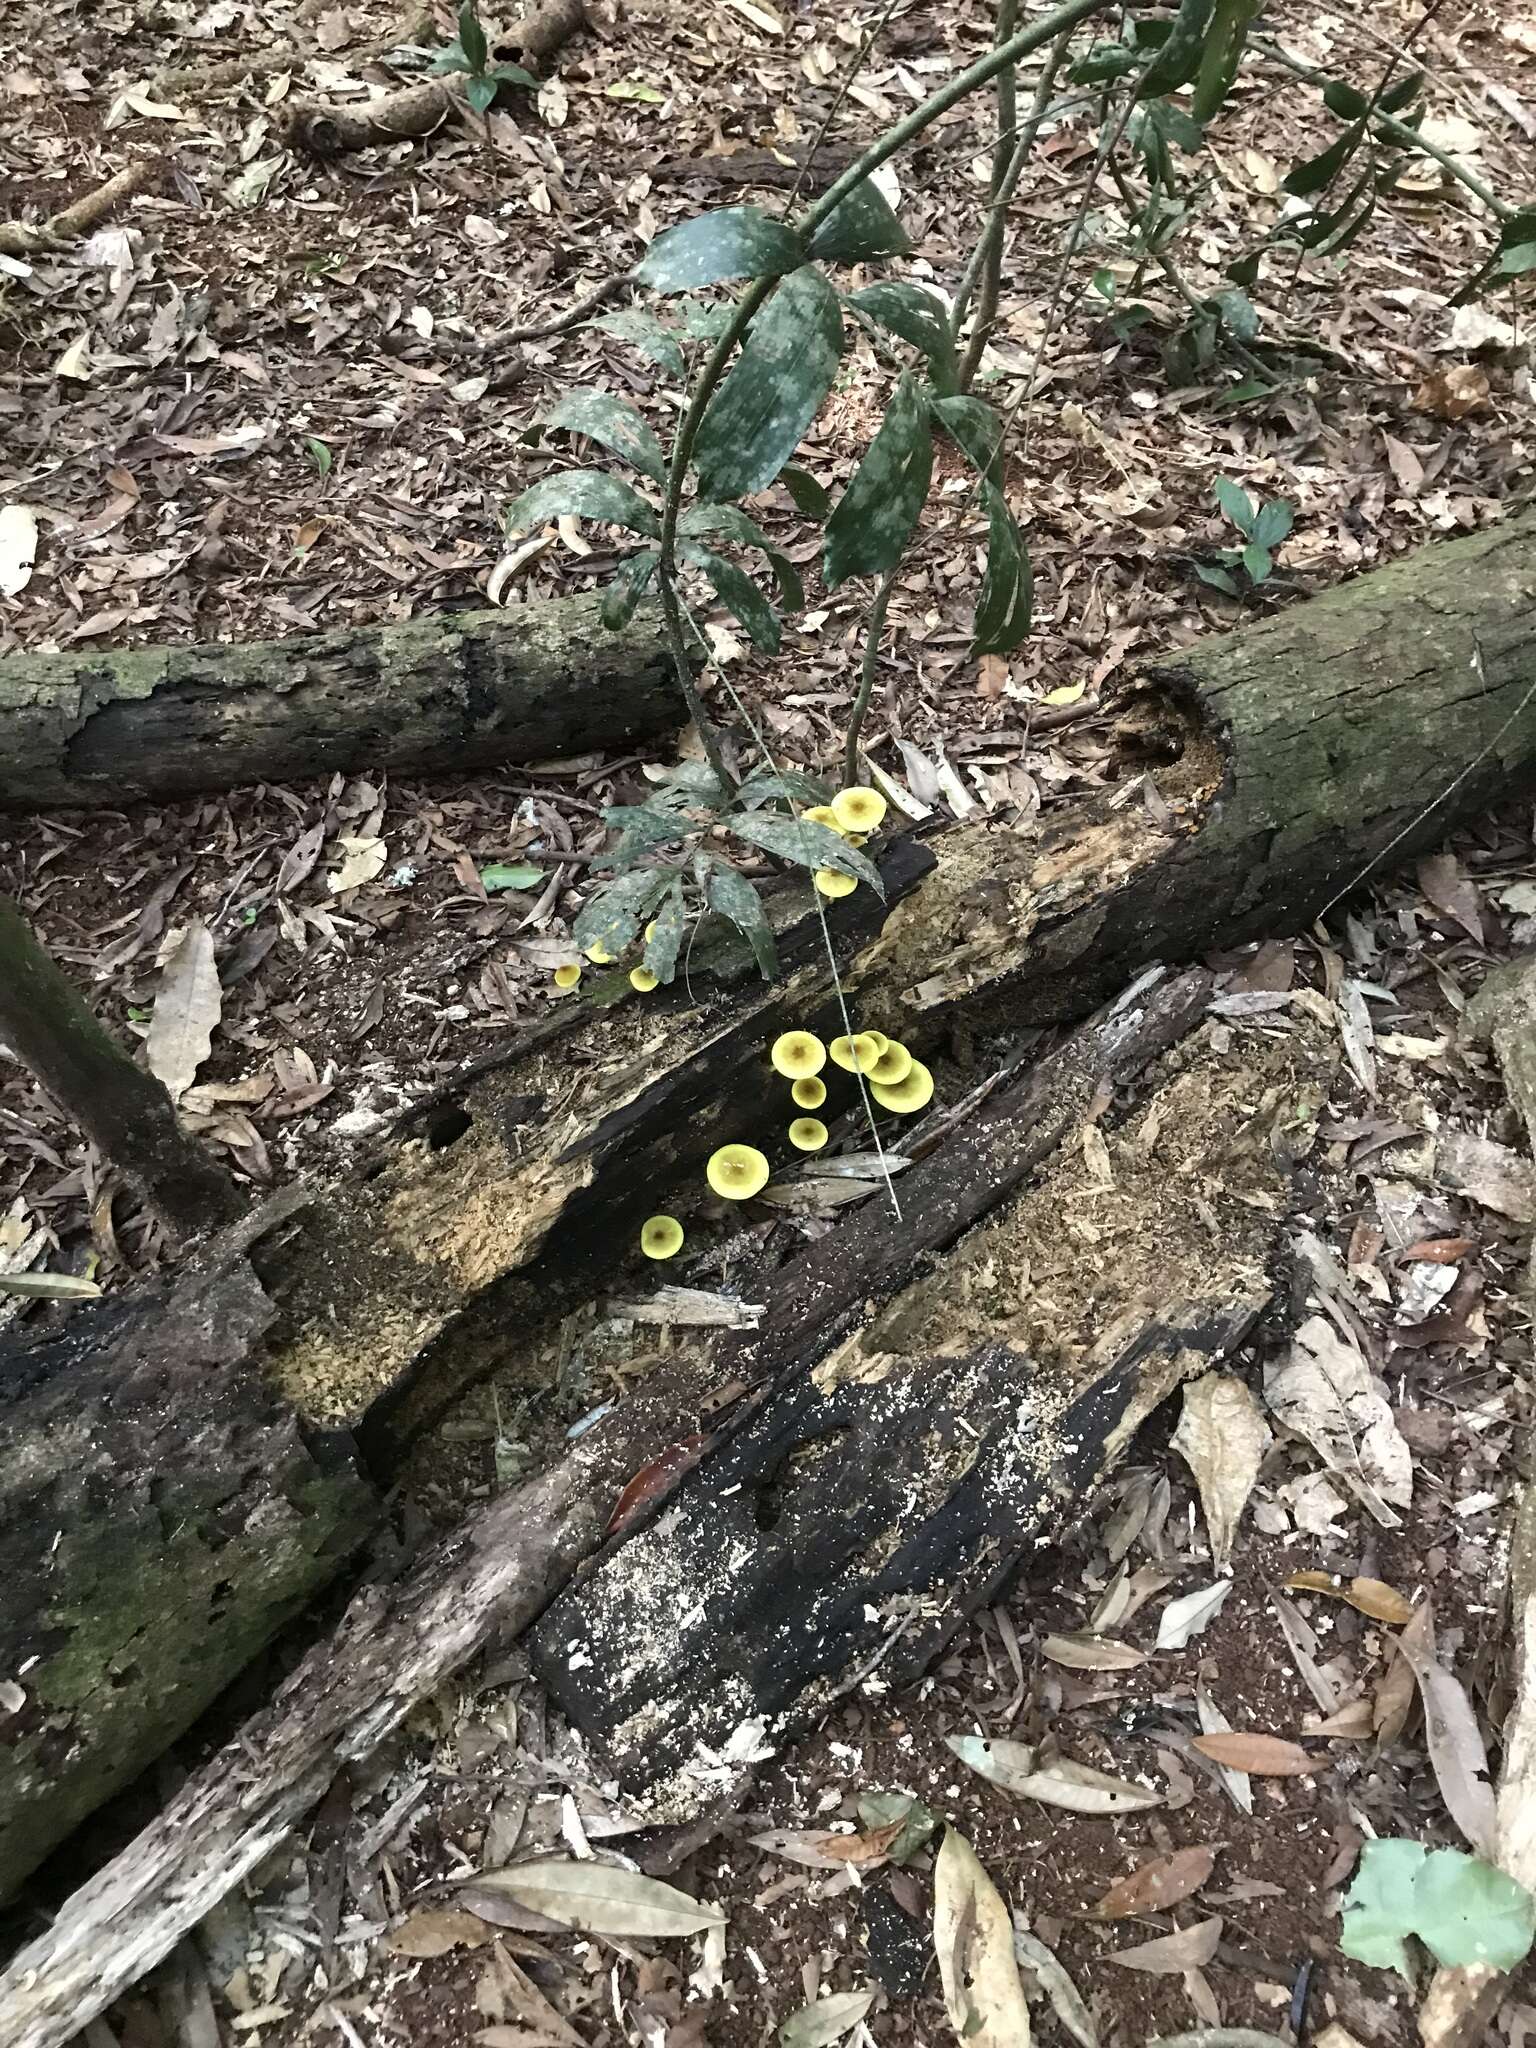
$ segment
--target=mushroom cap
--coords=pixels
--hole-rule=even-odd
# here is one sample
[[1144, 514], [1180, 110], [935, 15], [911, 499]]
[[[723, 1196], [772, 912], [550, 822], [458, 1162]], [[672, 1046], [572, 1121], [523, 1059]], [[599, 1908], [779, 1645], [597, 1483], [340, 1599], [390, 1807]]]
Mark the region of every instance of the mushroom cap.
[[829, 829], [842, 834], [843, 830], [832, 805], [818, 805], [806, 809], [801, 815], [809, 822], [825, 825]]
[[658, 976], [650, 969], [640, 964], [631, 970], [628, 978], [633, 988], [642, 993], [650, 992], [658, 986]]
[[615, 957], [600, 940], [595, 941], [586, 948], [586, 957], [593, 965], [608, 965], [613, 963]]
[[920, 1061], [913, 1060], [907, 1075], [902, 1081], [893, 1085], [885, 1085], [871, 1081], [871, 1092], [882, 1108], [906, 1114], [913, 1113], [923, 1108], [932, 1099], [934, 1084], [930, 1070]]
[[554, 986], [563, 991], [567, 991], [576, 987], [580, 980], [582, 971], [578, 964], [570, 963], [556, 967], [553, 976]]
[[815, 888], [824, 896], [834, 899], [845, 897], [853, 892], [858, 885], [855, 877], [830, 869], [817, 869], [814, 873]]
[[887, 807], [885, 798], [871, 787], [856, 785], [840, 791], [833, 801], [832, 808], [840, 828], [845, 832], [870, 832], [876, 829], [885, 817]]
[[671, 1216], [658, 1214], [648, 1218], [641, 1228], [640, 1247], [645, 1256], [658, 1260], [673, 1257], [684, 1243], [684, 1231], [679, 1221]]
[[792, 1080], [813, 1076], [824, 1066], [827, 1057], [825, 1046], [815, 1034], [802, 1030], [793, 1030], [779, 1035], [770, 1046], [770, 1062], [777, 1072]]
[[807, 1116], [797, 1119], [789, 1125], [787, 1134], [792, 1145], [801, 1151], [810, 1152], [820, 1151], [827, 1144], [829, 1135], [826, 1125], [817, 1118]]
[[744, 1144], [729, 1144], [718, 1149], [706, 1163], [706, 1177], [713, 1192], [727, 1199], [744, 1200], [758, 1193], [769, 1179], [769, 1168], [767, 1158], [755, 1148]]
[[795, 1080], [790, 1095], [797, 1106], [806, 1110], [816, 1110], [825, 1103], [827, 1092], [825, 1084], [816, 1076], [808, 1076]]
[[906, 1079], [914, 1064], [913, 1057], [904, 1046], [895, 1041], [889, 1041], [876, 1064], [870, 1071], [870, 1078], [872, 1083], [888, 1087], [898, 1085]]
[[852, 1038], [841, 1036], [830, 1041], [829, 1050], [833, 1062], [845, 1071], [867, 1073], [871, 1070], [881, 1056], [879, 1048], [869, 1034], [858, 1034]]

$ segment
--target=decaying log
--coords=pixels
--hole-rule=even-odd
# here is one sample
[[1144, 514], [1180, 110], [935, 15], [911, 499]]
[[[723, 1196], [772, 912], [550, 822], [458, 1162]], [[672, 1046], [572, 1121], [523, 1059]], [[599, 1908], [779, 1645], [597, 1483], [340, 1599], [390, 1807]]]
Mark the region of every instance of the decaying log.
[[[1488, 534], [1442, 545], [1258, 626], [1242, 629], [1147, 671], [1123, 698], [1100, 793], [1019, 828], [983, 820], [887, 852], [888, 911], [864, 888], [829, 913], [852, 1015], [920, 1049], [964, 1048], [971, 1029], [1078, 1018], [1158, 958], [1176, 963], [1217, 944], [1296, 929], [1373, 863], [1440, 836], [1459, 818], [1536, 786], [1532, 514]], [[264, 1342], [268, 1381], [310, 1429], [356, 1430], [380, 1470], [454, 1395], [627, 1268], [633, 1286], [655, 1280], [633, 1251], [639, 1221], [658, 1207], [695, 1215], [704, 1157], [725, 1139], [754, 1139], [784, 1164], [783, 1093], [763, 1059], [767, 1042], [793, 1024], [836, 1033], [841, 1017], [814, 913], [784, 929], [785, 975], [772, 985], [707, 973], [697, 953], [690, 981], [599, 1013], [573, 1006], [580, 1032], [551, 1028], [474, 1069], [380, 1150], [365, 1178], [313, 1193], [304, 1233], [262, 1255], [261, 1278], [282, 1312]], [[42, 1801], [25, 1824], [42, 1852], [56, 1837]], [[967, 1084], [940, 1060], [946, 1090]], [[10, 1803], [0, 1750], [0, 1808]]]
[[[1310, 1019], [1284, 1038], [1203, 1036], [1169, 1057], [1163, 1083], [1132, 1116], [1083, 1122], [1040, 1181], [967, 1235], [949, 1257], [815, 1362], [792, 1365], [744, 1422], [687, 1474], [648, 1528], [625, 1537], [540, 1619], [530, 1643], [535, 1672], [644, 1810], [688, 1819], [737, 1787], [747, 1769], [879, 1666], [881, 1685], [920, 1672], [967, 1613], [988, 1601], [1112, 1470], [1143, 1418], [1184, 1378], [1207, 1369], [1245, 1338], [1269, 1298], [1269, 1264], [1292, 1162], [1326, 1097], [1334, 1051]], [[914, 1190], [914, 1217], [944, 1181], [976, 1171], [962, 1142]], [[827, 1265], [817, 1245], [774, 1278], [785, 1297], [816, 1299], [805, 1265]]]
[[597, 600], [579, 597], [498, 610], [428, 614], [401, 625], [353, 628], [271, 642], [16, 654], [0, 659], [0, 808], [100, 806], [259, 782], [301, 780], [334, 770], [455, 771], [631, 743], [681, 725], [686, 715], [656, 614], [640, 614], [629, 628], [611, 634], [599, 621]]
[[[432, 134], [454, 113], [467, 110], [463, 73], [432, 77], [362, 104], [298, 101], [286, 112], [283, 131], [289, 144], [325, 158]], [[536, 74], [586, 23], [585, 0], [545, 0], [496, 43], [495, 60], [514, 62]]]
[[156, 185], [165, 170], [163, 158], [153, 156], [137, 159], [54, 216], [34, 227], [18, 222], [0, 223], [0, 252], [20, 257], [61, 247], [84, 236], [107, 219], [119, 205]]

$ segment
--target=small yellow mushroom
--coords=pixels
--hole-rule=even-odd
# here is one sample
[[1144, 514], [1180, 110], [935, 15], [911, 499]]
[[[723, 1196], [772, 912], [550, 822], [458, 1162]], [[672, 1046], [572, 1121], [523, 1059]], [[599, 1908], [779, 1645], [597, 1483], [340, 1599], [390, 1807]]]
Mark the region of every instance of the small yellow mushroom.
[[745, 1200], [758, 1193], [767, 1182], [769, 1175], [768, 1160], [759, 1150], [744, 1144], [729, 1144], [718, 1149], [707, 1162], [706, 1177], [715, 1194], [731, 1200]]
[[863, 1035], [873, 1041], [882, 1055], [891, 1042], [883, 1032], [873, 1028], [867, 1028]]
[[818, 1078], [812, 1076], [796, 1080], [791, 1090], [792, 1099], [798, 1107], [807, 1110], [818, 1109], [825, 1103], [827, 1092], [825, 1084]]
[[671, 1258], [680, 1250], [684, 1241], [684, 1231], [677, 1219], [667, 1215], [655, 1215], [646, 1220], [641, 1230], [640, 1247], [645, 1256], [658, 1260]]
[[840, 791], [833, 801], [832, 808], [840, 828], [846, 833], [857, 832], [868, 833], [877, 829], [885, 816], [887, 807], [885, 799], [875, 790], [866, 786], [853, 786]]
[[659, 977], [647, 967], [640, 965], [631, 970], [628, 977], [632, 987], [639, 992], [646, 993], [655, 989], [658, 985]]
[[832, 806], [828, 805], [818, 805], [807, 809], [801, 814], [807, 821], [825, 826], [842, 836], [843, 829]]
[[808, 1031], [794, 1030], [777, 1036], [770, 1049], [771, 1064], [778, 1073], [792, 1080], [815, 1076], [826, 1063], [826, 1050], [821, 1040]]
[[579, 964], [565, 964], [554, 969], [553, 979], [555, 987], [562, 991], [569, 991], [577, 986], [581, 978], [582, 970]]
[[603, 966], [613, 964], [614, 956], [601, 941], [595, 941], [586, 948], [587, 959], [593, 964]]
[[654, 938], [657, 928], [657, 920], [652, 920], [644, 927], [644, 941], [648, 946]]
[[906, 1079], [914, 1064], [912, 1056], [903, 1045], [891, 1040], [886, 1046], [878, 1062], [870, 1071], [871, 1082], [880, 1086], [890, 1087], [898, 1085]]
[[843, 1036], [832, 1039], [829, 1049], [833, 1062], [845, 1071], [869, 1073], [881, 1057], [881, 1051], [871, 1034], [859, 1034], [851, 1038]]
[[881, 1107], [904, 1114], [913, 1113], [925, 1107], [932, 1097], [935, 1088], [931, 1072], [922, 1062], [913, 1059], [905, 1079], [895, 1084], [886, 1086], [871, 1080], [871, 1092]]
[[866, 844], [869, 836], [868, 834], [850, 832], [843, 835], [847, 844], [855, 850], [860, 849]]
[[814, 874], [815, 886], [822, 895], [834, 899], [845, 897], [853, 892], [857, 885], [856, 878], [831, 869], [817, 869]]
[[807, 1152], [817, 1152], [824, 1148], [828, 1141], [829, 1135], [826, 1125], [818, 1119], [807, 1116], [795, 1120], [788, 1128], [789, 1141], [798, 1149]]

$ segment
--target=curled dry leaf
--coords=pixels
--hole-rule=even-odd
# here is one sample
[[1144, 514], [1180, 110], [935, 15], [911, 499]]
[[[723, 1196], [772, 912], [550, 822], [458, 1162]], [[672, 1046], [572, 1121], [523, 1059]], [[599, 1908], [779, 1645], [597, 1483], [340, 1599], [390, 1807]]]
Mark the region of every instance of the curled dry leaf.
[[934, 1938], [947, 2012], [957, 2036], [968, 2048], [1028, 2048], [1031, 2034], [1028, 2010], [1015, 1958], [1013, 1929], [1008, 1910], [967, 1840], [952, 1826], [946, 1830], [935, 1866]]
[[1298, 1609], [1280, 1593], [1272, 1592], [1270, 1598], [1292, 1656], [1305, 1683], [1325, 1715], [1333, 1714], [1338, 1704], [1338, 1692], [1316, 1661], [1319, 1648], [1318, 1639]]
[[476, 1896], [502, 1894], [532, 1912], [579, 1932], [661, 1938], [687, 1935], [725, 1924], [726, 1917], [718, 1908], [699, 1902], [678, 1889], [619, 1866], [560, 1858], [541, 1858], [493, 1872], [481, 1872], [474, 1880]]
[[213, 1032], [221, 1017], [222, 997], [211, 934], [202, 920], [193, 920], [167, 956], [145, 1046], [145, 1062], [176, 1102], [185, 1093], [210, 1050]]
[[1216, 1763], [1249, 1775], [1274, 1776], [1295, 1776], [1311, 1774], [1321, 1767], [1299, 1745], [1279, 1737], [1245, 1731], [1229, 1731], [1193, 1737], [1193, 1747]]
[[1283, 1582], [1288, 1590], [1303, 1590], [1339, 1599], [1374, 1620], [1399, 1627], [1411, 1621], [1415, 1610], [1410, 1602], [1385, 1583], [1372, 1578], [1358, 1577], [1347, 1580], [1338, 1575], [1315, 1570], [1304, 1570], [1292, 1574]]
[[1463, 364], [1444, 367], [1422, 381], [1414, 395], [1413, 404], [1416, 409], [1455, 422], [1485, 405], [1490, 395], [1490, 384], [1486, 374], [1478, 365]]
[[1208, 1881], [1214, 1867], [1216, 1851], [1209, 1846], [1193, 1846], [1153, 1859], [1114, 1883], [1084, 1916], [1098, 1920], [1110, 1920], [1164, 1911], [1192, 1896]]
[[[1250, 1778], [1242, 1770], [1218, 1764], [1217, 1768], [1224, 1788], [1240, 1811], [1251, 1815], [1253, 1809], [1253, 1798]], [[1231, 1732], [1231, 1724], [1203, 1686], [1199, 1685], [1196, 1692], [1197, 1712], [1202, 1729], [1207, 1736]]]
[[1194, 1637], [1202, 1633], [1219, 1611], [1232, 1590], [1233, 1580], [1221, 1580], [1210, 1586], [1198, 1589], [1169, 1603], [1160, 1617], [1156, 1645], [1159, 1650], [1182, 1649]]
[[1132, 1669], [1145, 1662], [1148, 1654], [1120, 1641], [1090, 1633], [1050, 1634], [1041, 1643], [1043, 1654], [1055, 1662], [1071, 1669], [1098, 1671], [1114, 1671]]
[[1432, 1604], [1426, 1598], [1396, 1640], [1400, 1654], [1411, 1670], [1423, 1702], [1425, 1741], [1435, 1778], [1450, 1816], [1479, 1857], [1492, 1863], [1495, 1831], [1495, 1797], [1489, 1780], [1486, 1751], [1474, 1708], [1462, 1683], [1437, 1659]]
[[1227, 1564], [1237, 1528], [1263, 1460], [1274, 1439], [1246, 1383], [1232, 1375], [1212, 1371], [1185, 1387], [1180, 1421], [1171, 1442], [1190, 1467], [1199, 1490], [1210, 1539], [1213, 1565], [1219, 1570]]
[[1219, 1915], [1167, 1935], [1155, 1938], [1132, 1948], [1113, 1953], [1107, 1959], [1121, 1966], [1155, 1974], [1179, 1974], [1200, 1967], [1214, 1959], [1224, 1923]]
[[412, 1913], [388, 1938], [385, 1945], [390, 1953], [415, 1958], [438, 1957], [460, 1947], [481, 1947], [493, 1938], [495, 1929], [477, 1914], [460, 1908], [427, 1907]]
[[776, 2034], [781, 2048], [828, 2048], [840, 2041], [865, 2018], [874, 1999], [874, 1990], [870, 1988], [830, 1995], [816, 2000], [782, 2022]]
[[1366, 1361], [1343, 1341], [1327, 1318], [1314, 1314], [1301, 1325], [1286, 1355], [1266, 1367], [1264, 1392], [1272, 1412], [1284, 1428], [1309, 1443], [1327, 1466], [1351, 1486], [1374, 1519], [1384, 1527], [1399, 1527], [1402, 1521], [1393, 1508], [1409, 1506], [1412, 1495], [1412, 1457], [1382, 1393], [1377, 1389]]
[[1082, 2048], [1099, 2048], [1099, 2033], [1088, 2007], [1070, 1976], [1052, 1949], [1016, 1920], [1014, 1936], [1015, 1956], [1019, 1963], [1029, 1970], [1045, 1993], [1061, 2025]]

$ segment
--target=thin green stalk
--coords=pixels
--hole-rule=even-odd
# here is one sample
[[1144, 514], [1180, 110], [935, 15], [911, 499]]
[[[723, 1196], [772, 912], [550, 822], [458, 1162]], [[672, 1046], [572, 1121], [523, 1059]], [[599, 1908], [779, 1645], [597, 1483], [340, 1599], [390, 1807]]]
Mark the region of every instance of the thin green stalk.
[[[1005, 220], [1002, 194], [1015, 151], [1009, 139], [1017, 120], [1017, 69], [1011, 64], [998, 74], [996, 95], [998, 126], [989, 183], [989, 209], [977, 246], [979, 285], [977, 319], [959, 374], [959, 388], [963, 392], [969, 389], [997, 311], [1000, 289]], [[1017, 0], [998, 0], [995, 41], [1005, 45], [1016, 31]], [[964, 310], [958, 297], [952, 323], [956, 332]]]
[[882, 11], [865, 36], [859, 50], [841, 82], [828, 110], [815, 134], [795, 182], [781, 210], [781, 218], [789, 218], [807, 179], [813, 170], [816, 155], [831, 129], [835, 120], [897, 4], [897, 0], [886, 0]]
[[856, 784], [859, 777], [859, 756], [861, 732], [871, 699], [877, 671], [879, 645], [899, 565], [895, 565], [885, 573], [876, 589], [867, 620], [859, 686], [850, 716], [845, 749], [844, 785]]
[[[1171, 254], [1148, 238], [1144, 238], [1144, 253], [1157, 263], [1168, 283], [1189, 309], [1197, 315], [1205, 315], [1209, 309], [1189, 285]], [[1253, 374], [1272, 382], [1268, 366], [1235, 335], [1229, 335], [1228, 339], [1233, 352]], [[1112, 154], [1106, 166], [1130, 216], [1134, 219], [1138, 204], [1117, 160]]]

